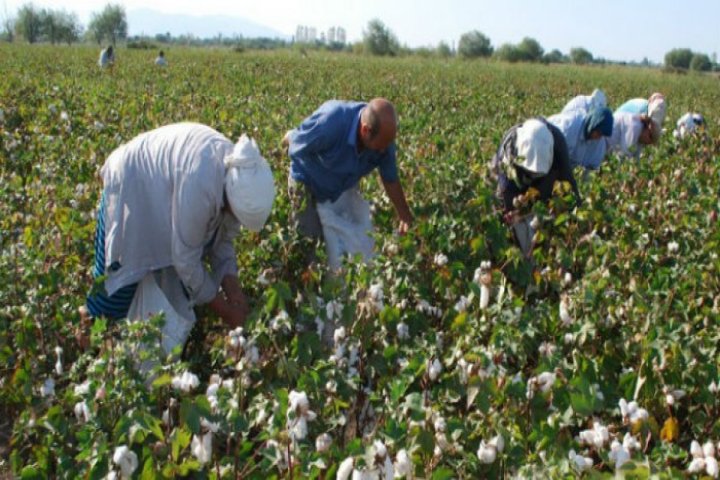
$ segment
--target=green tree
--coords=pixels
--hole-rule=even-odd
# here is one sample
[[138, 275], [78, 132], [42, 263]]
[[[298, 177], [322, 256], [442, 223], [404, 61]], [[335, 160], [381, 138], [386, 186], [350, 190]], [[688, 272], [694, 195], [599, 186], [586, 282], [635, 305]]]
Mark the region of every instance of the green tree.
[[566, 63], [568, 60], [566, 56], [562, 52], [557, 49], [553, 49], [553, 50], [545, 54], [542, 61], [545, 63]]
[[99, 45], [105, 39], [110, 40], [114, 46], [118, 40], [123, 40], [127, 38], [127, 30], [128, 28], [125, 10], [123, 6], [119, 5], [108, 4], [100, 13], [93, 13], [88, 29], [88, 33]]
[[461, 35], [458, 46], [458, 53], [461, 57], [466, 58], [488, 57], [492, 55], [493, 49], [489, 38], [477, 30], [474, 30]]
[[10, 42], [14, 42], [15, 19], [8, 14], [6, 9], [4, 16], [2, 20], [2, 32], [0, 32], [0, 40]]
[[453, 54], [452, 50], [446, 42], [442, 41], [438, 44], [436, 51], [438, 56], [442, 58], [448, 58], [453, 56]]
[[705, 54], [699, 53], [695, 53], [692, 58], [690, 64], [690, 69], [696, 71], [710, 71], [712, 68], [712, 63], [709, 56]]
[[374, 55], [388, 55], [393, 56], [397, 54], [399, 50], [399, 43], [397, 39], [390, 29], [383, 24], [379, 19], [373, 19], [368, 22], [367, 30], [363, 32], [364, 42], [364, 51]]
[[570, 58], [573, 63], [582, 65], [583, 64], [593, 63], [593, 55], [587, 49], [580, 47], [574, 47], [576, 48], [571, 48], [570, 53]]
[[516, 46], [508, 43], [502, 45], [497, 49], [496, 49], [494, 54], [495, 58], [500, 60], [509, 62], [514, 63], [522, 60], [521, 53]]
[[38, 10], [32, 3], [25, 4], [18, 10], [17, 17], [15, 24], [15, 30], [17, 35], [21, 36], [30, 43], [34, 43], [38, 41], [42, 33], [42, 11]]
[[678, 69], [689, 69], [693, 56], [693, 52], [689, 49], [674, 49], [665, 54], [665, 66]]
[[540, 44], [534, 39], [529, 37], [525, 37], [516, 48], [520, 56], [520, 61], [535, 62], [540, 62], [542, 59], [544, 51]]

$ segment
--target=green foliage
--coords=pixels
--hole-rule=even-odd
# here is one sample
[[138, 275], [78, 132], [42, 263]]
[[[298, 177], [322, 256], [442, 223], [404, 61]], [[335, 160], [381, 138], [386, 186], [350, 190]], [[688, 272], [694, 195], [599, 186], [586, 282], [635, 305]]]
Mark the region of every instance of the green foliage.
[[690, 64], [693, 57], [693, 53], [690, 49], [686, 49], [674, 49], [665, 54], [665, 66], [674, 68], [686, 70], [690, 68]]
[[[688, 466], [690, 441], [720, 441], [720, 401], [711, 386], [719, 381], [720, 229], [717, 219], [720, 145], [717, 122], [707, 122], [707, 136], [678, 141], [665, 135], [635, 163], [611, 157], [580, 188], [584, 203], [576, 208], [564, 184], [548, 204], [528, 205], [539, 221], [531, 263], [523, 259], [497, 209], [488, 164], [505, 130], [528, 116], [557, 112], [574, 93], [602, 86], [611, 99], [632, 98], [645, 91], [662, 91], [670, 100], [668, 118], [677, 118], [688, 105], [703, 105], [706, 118], [717, 117], [716, 80], [702, 74], [682, 78], [646, 70], [540, 65], [350, 57], [319, 52], [305, 59], [294, 52], [245, 52], [176, 48], [169, 70], [149, 69], [147, 52], [127, 49], [113, 72], [98, 72], [95, 48], [0, 45], [6, 75], [0, 75], [0, 388], [0, 410], [12, 423], [8, 463], [15, 478], [103, 478], [119, 469], [112, 457], [121, 445], [137, 457], [136, 478], [332, 478], [345, 458], [369, 467], [376, 461], [374, 441], [382, 441], [394, 461], [403, 449], [415, 478], [614, 478], [609, 445], [598, 448], [579, 443], [578, 434], [600, 421], [620, 443], [627, 433], [642, 443], [623, 468], [627, 478], [682, 478]], [[340, 279], [305, 262], [310, 252], [322, 261], [324, 250], [289, 228], [290, 205], [281, 187], [269, 223], [259, 234], [243, 231], [236, 242], [241, 283], [251, 301], [252, 312], [243, 329], [232, 337], [218, 319], [204, 309], [181, 358], [166, 358], [158, 351], [160, 317], [146, 324], [98, 321], [92, 326], [92, 349], [83, 353], [73, 344], [78, 309], [91, 285], [94, 219], [101, 184], [96, 172], [116, 146], [154, 127], [187, 119], [208, 124], [233, 140], [250, 131], [274, 169], [278, 187], [287, 181], [288, 162], [279, 140], [327, 98], [367, 99], [379, 94], [395, 101], [400, 119], [398, 158], [402, 181], [416, 217], [416, 228], [406, 237], [394, 236], [395, 218], [378, 179], [371, 175], [360, 184], [365, 196], [373, 200], [378, 256], [370, 266], [350, 259]], [[647, 421], [634, 424], [620, 414], [619, 399], [636, 400], [648, 413]], [[493, 463], [481, 464], [477, 451], [499, 434], [505, 440]], [[570, 449], [594, 461], [594, 469], [580, 474], [568, 459]], [[294, 392], [304, 391], [314, 418], [293, 406]], [[198, 385], [183, 390], [177, 379], [187, 370], [198, 376]], [[333, 438], [330, 447], [318, 452], [315, 441], [325, 432]], [[687, 394], [669, 407], [664, 391], [682, 390]], [[335, 345], [331, 323], [346, 330]], [[207, 459], [202, 456], [203, 438], [211, 438]], [[321, 323], [330, 327], [329, 342], [317, 328]], [[151, 380], [138, 371], [139, 363], [152, 370]], [[53, 379], [54, 395], [44, 384]]]
[[107, 4], [101, 12], [92, 14], [87, 33], [95, 41], [99, 44], [105, 40], [115, 45], [118, 40], [123, 40], [127, 38], [128, 25], [124, 7], [118, 4]]
[[694, 53], [690, 62], [689, 68], [694, 71], [710, 71], [712, 68], [712, 62], [707, 54], [698, 53]]
[[593, 62], [593, 55], [589, 51], [584, 48], [580, 47], [576, 47], [570, 49], [570, 58], [573, 63], [581, 65], [591, 63]]
[[378, 19], [373, 19], [368, 22], [366, 30], [364, 30], [363, 35], [364, 51], [369, 54], [381, 56], [393, 56], [398, 54], [400, 48], [397, 38], [391, 30], [385, 26], [383, 22]]
[[475, 30], [463, 34], [460, 38], [458, 46], [458, 53], [461, 57], [466, 58], [488, 57], [492, 55], [493, 49], [489, 38], [477, 30]]

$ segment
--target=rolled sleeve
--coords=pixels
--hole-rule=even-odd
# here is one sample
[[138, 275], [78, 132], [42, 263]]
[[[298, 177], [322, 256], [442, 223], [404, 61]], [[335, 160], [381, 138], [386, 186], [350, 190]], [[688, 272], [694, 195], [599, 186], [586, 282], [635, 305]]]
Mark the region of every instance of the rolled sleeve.
[[172, 262], [193, 304], [199, 304], [208, 303], [216, 296], [219, 288], [219, 282], [215, 281], [203, 266], [202, 259], [209, 229], [217, 208], [216, 193], [212, 189], [209, 182], [200, 175], [192, 175], [182, 181], [174, 193], [172, 217]]
[[380, 159], [378, 168], [382, 179], [387, 182], [395, 182], [399, 181], [399, 177], [398, 172], [396, 156], [396, 147], [394, 142], [388, 149], [384, 156]]
[[211, 266], [213, 279], [219, 286], [223, 278], [228, 275], [237, 277], [238, 269], [235, 250], [233, 244], [233, 240], [237, 237], [240, 227], [240, 223], [229, 214], [224, 214], [222, 223], [219, 228], [218, 234], [209, 252], [209, 261]]

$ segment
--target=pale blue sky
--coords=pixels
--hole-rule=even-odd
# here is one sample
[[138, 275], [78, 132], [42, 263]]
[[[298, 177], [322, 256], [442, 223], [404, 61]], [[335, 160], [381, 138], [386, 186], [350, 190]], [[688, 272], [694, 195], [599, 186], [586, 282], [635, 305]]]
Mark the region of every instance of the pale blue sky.
[[[486, 34], [495, 46], [508, 42], [517, 43], [525, 36], [535, 37], [547, 51], [556, 48], [566, 53], [572, 46], [583, 46], [597, 56], [618, 60], [641, 60], [644, 56], [660, 62], [670, 48], [685, 47], [709, 54], [720, 51], [720, 0], [611, 0], [582, 2], [575, 0], [445, 0], [439, 1], [417, 0], [245, 0], [117, 0], [128, 9], [149, 8], [165, 12], [197, 15], [216, 14], [244, 17], [292, 36], [298, 24], [306, 24], [324, 30], [335, 24], [346, 28], [349, 40], [360, 39], [364, 27], [371, 18], [380, 18], [397, 36], [401, 42], [412, 47], [435, 45], [442, 39], [452, 45], [465, 31], [477, 29]], [[66, 9], [77, 13], [83, 23], [87, 23], [91, 12], [100, 10], [107, 2], [94, 0], [34, 0], [35, 5]], [[0, 16], [6, 10], [12, 14], [26, 0], [0, 0]]]

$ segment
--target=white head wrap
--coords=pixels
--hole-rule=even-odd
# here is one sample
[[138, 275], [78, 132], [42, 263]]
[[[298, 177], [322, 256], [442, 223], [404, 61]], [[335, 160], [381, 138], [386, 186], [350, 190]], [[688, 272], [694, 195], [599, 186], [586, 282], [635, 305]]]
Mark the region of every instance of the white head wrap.
[[225, 158], [226, 173], [225, 178], [225, 190], [232, 212], [245, 227], [253, 231], [260, 231], [271, 211], [275, 195], [274, 181], [271, 169], [268, 163], [261, 155], [255, 141], [243, 134], [235, 146], [231, 155]]
[[704, 119], [701, 114], [688, 112], [681, 117], [677, 122], [677, 128], [674, 133], [674, 136], [677, 137], [682, 138], [695, 132], [697, 127], [704, 124]]
[[529, 119], [524, 122], [522, 126], [517, 129], [516, 143], [517, 157], [516, 164], [522, 167], [526, 170], [535, 174], [542, 175], [547, 174], [552, 165], [554, 150], [554, 142], [552, 134], [544, 123], [536, 119]]
[[667, 105], [666, 104], [665, 97], [660, 93], [655, 93], [648, 99], [648, 116], [656, 123], [658, 127], [662, 127], [666, 114]]

